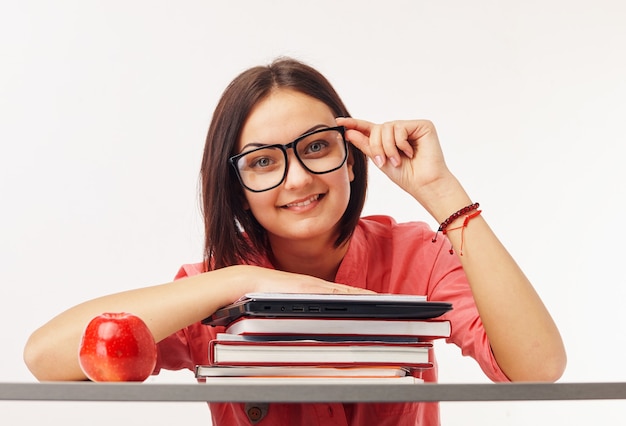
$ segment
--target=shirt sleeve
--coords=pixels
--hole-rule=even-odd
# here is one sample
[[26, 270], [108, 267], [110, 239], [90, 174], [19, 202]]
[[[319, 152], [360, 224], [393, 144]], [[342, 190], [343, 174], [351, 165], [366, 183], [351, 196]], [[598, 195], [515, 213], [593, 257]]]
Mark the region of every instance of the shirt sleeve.
[[447, 240], [443, 238], [436, 242], [437, 251], [431, 274], [428, 299], [452, 303], [453, 308], [441, 318], [451, 320], [451, 336], [447, 339], [448, 343], [456, 344], [461, 350], [463, 355], [472, 357], [477, 361], [480, 367], [489, 379], [495, 382], [506, 382], [511, 381], [500, 368], [492, 352], [489, 340], [478, 312], [467, 278], [456, 255], [450, 255], [447, 246]]
[[[157, 362], [153, 374], [158, 374], [161, 369], [172, 370], [188, 369], [194, 371], [197, 364], [208, 364], [208, 342], [213, 338], [214, 332], [213, 328], [199, 323], [195, 323], [176, 332], [157, 343]], [[202, 264], [189, 264], [181, 267], [176, 276], [175, 280], [199, 274], [203, 272], [203, 268]]]
[[[477, 309], [467, 278], [457, 255], [449, 253], [450, 243], [442, 234], [433, 243], [434, 231], [424, 222], [396, 223], [392, 218], [384, 216], [371, 216], [361, 221], [361, 232], [355, 234], [351, 243], [353, 250], [361, 250], [357, 255], [352, 254], [355, 267], [348, 271], [359, 280], [368, 279], [368, 288], [380, 292], [424, 294], [432, 301], [449, 302], [454, 308], [442, 317], [451, 321], [451, 335], [446, 342], [456, 344], [461, 350], [463, 355], [474, 358], [488, 378], [494, 381], [510, 381], [497, 364]], [[369, 259], [368, 263], [362, 260]]]

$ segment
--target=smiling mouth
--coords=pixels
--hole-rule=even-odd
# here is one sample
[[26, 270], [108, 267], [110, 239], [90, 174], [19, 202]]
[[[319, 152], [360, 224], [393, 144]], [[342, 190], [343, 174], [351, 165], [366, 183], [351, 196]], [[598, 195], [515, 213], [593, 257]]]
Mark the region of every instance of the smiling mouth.
[[317, 201], [323, 197], [323, 194], [316, 194], [308, 199], [300, 202], [292, 203], [287, 204], [282, 207], [284, 208], [299, 207], [303, 207], [307, 206], [316, 201]]

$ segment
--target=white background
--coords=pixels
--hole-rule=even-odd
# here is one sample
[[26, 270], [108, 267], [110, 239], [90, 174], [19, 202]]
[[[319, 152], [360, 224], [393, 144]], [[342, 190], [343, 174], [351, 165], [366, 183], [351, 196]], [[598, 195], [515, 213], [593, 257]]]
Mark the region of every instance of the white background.
[[[243, 69], [268, 62], [278, 55], [291, 55], [315, 66], [331, 80], [354, 116], [374, 121], [425, 117], [435, 121], [449, 165], [481, 207], [485, 217], [527, 273], [561, 328], [570, 360], [562, 382], [626, 381], [623, 305], [626, 294], [623, 267], [626, 244], [624, 185], [626, 174], [623, 145], [626, 138], [626, 8], [620, 0], [436, 1], [178, 1], [2, 1], [0, 5], [0, 312], [0, 382], [34, 382], [22, 361], [22, 349], [30, 332], [73, 304], [107, 293], [170, 281], [181, 264], [201, 260], [202, 228], [197, 199], [197, 177], [206, 130], [216, 101], [228, 82]], [[205, 404], [0, 402], [0, 421], [5, 425], [64, 424], [210, 424]], [[581, 402], [442, 403], [444, 425], [622, 424], [626, 411], [624, 401], [585, 401]], [[391, 214], [398, 220], [424, 220], [436, 226], [420, 207], [372, 168], [371, 187], [365, 213]], [[439, 345], [441, 382], [487, 382], [473, 360], [463, 358], [457, 348]], [[151, 378], [150, 382], [194, 382], [191, 373], [182, 371]]]

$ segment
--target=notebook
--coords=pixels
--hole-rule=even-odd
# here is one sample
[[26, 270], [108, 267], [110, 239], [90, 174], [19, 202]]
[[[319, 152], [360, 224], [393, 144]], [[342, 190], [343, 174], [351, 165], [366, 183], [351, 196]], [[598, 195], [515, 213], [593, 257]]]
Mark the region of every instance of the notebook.
[[[263, 377], [198, 377], [207, 384], [214, 385], [264, 386], [271, 385], [340, 385], [373, 385], [377, 386], [386, 385], [412, 385], [424, 383], [423, 379], [409, 375], [400, 377], [281, 377], [277, 376]], [[259, 389], [262, 393], [265, 389]]]
[[202, 321], [203, 325], [224, 326], [242, 317], [255, 317], [278, 318], [284, 317], [297, 318], [338, 318], [429, 319], [438, 317], [452, 309], [452, 303], [428, 301], [423, 295], [373, 294], [315, 294], [293, 293], [249, 293], [237, 301], [220, 309]]
[[432, 342], [361, 342], [346, 341], [340, 342], [332, 342], [305, 340], [293, 341], [249, 341], [241, 340], [228, 340], [210, 340], [209, 345], [209, 365], [240, 366], [345, 366], [383, 365], [404, 366], [414, 368], [432, 368], [429, 352], [433, 345]]
[[195, 371], [196, 378], [217, 377], [336, 377], [368, 377], [372, 378], [395, 377], [403, 377], [408, 375], [417, 374], [420, 370], [413, 372], [413, 370], [396, 366], [369, 366], [347, 367], [311, 366], [229, 366], [203, 365], [197, 365]]
[[377, 337], [394, 338], [400, 339], [407, 338], [433, 339], [451, 337], [451, 325], [449, 320], [428, 319], [420, 320], [413, 319], [405, 320], [396, 319], [344, 318], [282, 318], [277, 322], [275, 318], [255, 317], [243, 317], [229, 324], [225, 330], [225, 334], [243, 337], [252, 340], [265, 340], [276, 339], [279, 335], [282, 340], [310, 338], [321, 340], [353, 340], [357, 339], [370, 340]]

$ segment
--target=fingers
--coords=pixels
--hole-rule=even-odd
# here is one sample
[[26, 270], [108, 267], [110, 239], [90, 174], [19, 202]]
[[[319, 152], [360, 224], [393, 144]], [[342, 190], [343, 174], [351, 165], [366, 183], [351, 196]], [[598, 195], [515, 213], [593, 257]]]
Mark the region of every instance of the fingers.
[[371, 294], [376, 292], [365, 289], [342, 284], [335, 283], [322, 280], [315, 279], [313, 280], [318, 280], [314, 283], [310, 282], [303, 283], [301, 289], [300, 287], [297, 292], [314, 293], [349, 294]]
[[373, 123], [363, 120], [356, 119], [351, 117], [337, 117], [336, 121], [338, 125], [346, 127], [346, 129], [352, 129], [358, 131], [364, 135], [369, 136], [370, 130], [374, 127]]
[[379, 168], [383, 167], [386, 161], [386, 157], [383, 145], [383, 141], [382, 128], [379, 126], [375, 126], [371, 129], [368, 143], [368, 147], [370, 151], [369, 155], [375, 163]]
[[395, 139], [397, 143], [397, 147], [409, 158], [412, 158], [414, 155], [414, 150], [412, 145], [409, 139], [409, 134], [408, 130], [406, 126], [401, 126], [395, 125], [393, 126]]
[[248, 292], [275, 292], [298, 293], [336, 293], [340, 294], [351, 293], [363, 293], [370, 294], [375, 292], [365, 289], [336, 283], [312, 276], [257, 267], [245, 266], [255, 272], [255, 284], [254, 288], [245, 290]]
[[387, 160], [395, 167], [400, 166], [402, 159], [401, 153], [408, 158], [412, 158], [415, 152], [413, 145], [414, 141], [410, 140], [410, 135], [413, 131], [414, 123], [407, 121], [395, 121], [382, 124], [375, 124], [364, 120], [360, 120], [352, 118], [336, 118], [337, 124], [344, 126], [347, 129], [346, 134], [347, 139], [374, 161], [379, 168], [384, 166]]
[[345, 294], [345, 293], [352, 294], [374, 294], [375, 292], [370, 290], [356, 287], [354, 287], [342, 284], [335, 284], [335, 285], [332, 290], [332, 293]]
[[375, 127], [373, 123], [368, 122], [364, 120], [359, 120], [349, 117], [340, 117], [336, 119], [337, 124], [346, 128], [346, 138], [355, 146], [370, 158], [374, 159], [376, 153], [372, 153], [370, 149], [370, 142], [371, 130]]
[[381, 144], [385, 155], [389, 160], [394, 167], [398, 167], [401, 162], [401, 158], [397, 146], [398, 141], [396, 141], [395, 135], [395, 131], [393, 123], [383, 123], [381, 130]]

